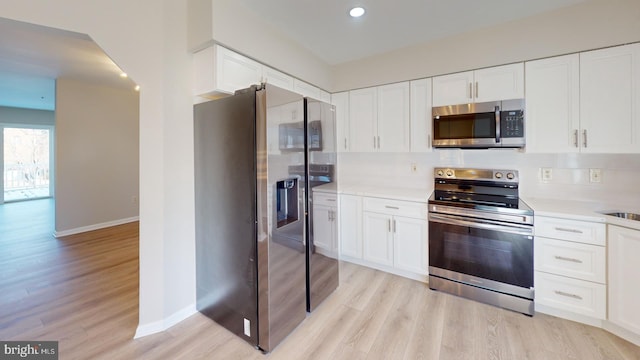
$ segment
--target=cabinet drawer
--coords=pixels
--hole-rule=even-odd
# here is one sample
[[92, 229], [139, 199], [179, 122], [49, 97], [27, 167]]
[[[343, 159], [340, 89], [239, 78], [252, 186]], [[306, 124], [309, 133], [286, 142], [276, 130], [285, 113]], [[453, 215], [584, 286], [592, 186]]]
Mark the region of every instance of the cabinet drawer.
[[336, 207], [337, 205], [337, 195], [325, 193], [318, 192], [314, 192], [313, 195], [313, 203], [316, 205], [323, 205], [327, 206]]
[[421, 219], [427, 219], [427, 206], [425, 203], [401, 201], [388, 199], [365, 197], [363, 200], [363, 210], [366, 211], [409, 217]]
[[534, 248], [535, 270], [541, 271], [604, 284], [606, 283], [606, 254], [605, 247], [540, 237], [535, 237]]
[[606, 225], [603, 223], [596, 223], [581, 221], [537, 216], [534, 223], [535, 229], [535, 235], [549, 238], [572, 241], [596, 245], [605, 246], [606, 242]]
[[606, 319], [606, 285], [549, 274], [543, 272], [535, 271], [534, 279], [535, 287], [535, 303], [600, 319]]

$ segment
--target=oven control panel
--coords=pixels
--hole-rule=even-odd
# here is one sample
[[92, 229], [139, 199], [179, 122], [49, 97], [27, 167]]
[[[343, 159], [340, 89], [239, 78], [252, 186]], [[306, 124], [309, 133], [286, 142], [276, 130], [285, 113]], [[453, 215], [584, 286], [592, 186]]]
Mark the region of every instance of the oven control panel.
[[517, 170], [501, 170], [479, 169], [453, 168], [434, 168], [434, 177], [437, 179], [449, 179], [472, 180], [484, 180], [491, 181], [512, 182], [517, 183], [519, 179]]

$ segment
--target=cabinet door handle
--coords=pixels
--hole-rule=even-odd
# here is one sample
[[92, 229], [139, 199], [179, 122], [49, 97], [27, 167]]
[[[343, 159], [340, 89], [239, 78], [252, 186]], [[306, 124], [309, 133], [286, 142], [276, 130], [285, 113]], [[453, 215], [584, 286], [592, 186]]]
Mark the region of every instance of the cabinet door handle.
[[427, 140], [427, 146], [429, 149], [432, 145], [431, 144], [431, 135], [428, 135]]
[[396, 233], [396, 220], [393, 220], [393, 233]]
[[376, 136], [373, 136], [373, 148], [376, 149]]
[[471, 83], [469, 83], [469, 98], [472, 99], [473, 97], [472, 86], [474, 85]]
[[575, 229], [563, 228], [559, 227], [555, 227], [555, 230], [558, 231], [574, 233], [581, 234], [583, 233], [583, 231]]
[[386, 205], [385, 208], [398, 210], [399, 208], [400, 207], [390, 206]]
[[479, 86], [477, 80], [475, 83], [475, 97], [477, 98], [479, 95]]
[[584, 263], [580, 259], [572, 258], [565, 257], [556, 255], [557, 256], [554, 256], [555, 259], [565, 261], [577, 263]]
[[553, 291], [558, 295], [567, 297], [580, 300], [582, 300], [584, 299], [580, 296], [576, 294], [573, 294], [557, 290]]
[[392, 220], [388, 219], [388, 232], [391, 232], [391, 221]]
[[328, 216], [328, 221], [331, 221], [331, 211], [329, 211], [327, 212]]
[[578, 146], [578, 130], [576, 130], [578, 129], [574, 130], [574, 147], [578, 148], [579, 144]]
[[347, 139], [345, 136], [344, 141], [344, 149], [347, 150]]
[[583, 131], [583, 144], [584, 148], [587, 148], [587, 131], [585, 128]]
[[377, 136], [378, 145], [378, 149], [380, 149], [380, 136]]

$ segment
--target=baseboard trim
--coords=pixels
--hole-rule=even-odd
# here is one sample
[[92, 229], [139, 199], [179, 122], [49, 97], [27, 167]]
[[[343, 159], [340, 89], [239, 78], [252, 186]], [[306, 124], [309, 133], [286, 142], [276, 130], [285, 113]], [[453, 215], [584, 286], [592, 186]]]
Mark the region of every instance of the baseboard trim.
[[133, 217], [111, 221], [92, 225], [66, 230], [60, 231], [54, 231], [54, 237], [58, 238], [60, 237], [72, 235], [85, 232], [106, 228], [133, 222], [139, 221], [139, 216]]
[[536, 313], [542, 313], [553, 316], [573, 321], [592, 326], [596, 327], [603, 328], [603, 322], [606, 320], [595, 318], [589, 316], [555, 308], [554, 307], [542, 304], [535, 302], [535, 309]]
[[423, 283], [428, 283], [428, 274], [421, 274], [404, 270], [378, 264], [364, 260], [343, 255], [338, 258], [342, 261], [344, 261], [371, 268], [403, 277], [422, 282]]
[[134, 339], [143, 337], [164, 331], [184, 320], [196, 313], [197, 311], [195, 303], [194, 303], [178, 311], [164, 319], [147, 324], [137, 326], [136, 333], [135, 332]]
[[608, 321], [603, 321], [603, 329], [636, 345], [640, 347], [640, 334], [636, 334], [630, 331], [612, 323]]

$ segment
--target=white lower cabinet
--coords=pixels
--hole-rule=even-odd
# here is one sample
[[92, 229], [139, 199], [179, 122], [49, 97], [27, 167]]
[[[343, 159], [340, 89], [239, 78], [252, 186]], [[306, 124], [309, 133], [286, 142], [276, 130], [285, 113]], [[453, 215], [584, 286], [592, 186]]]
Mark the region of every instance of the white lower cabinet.
[[536, 271], [534, 276], [535, 290], [535, 300], [536, 304], [542, 304], [557, 309], [590, 317], [596, 319], [606, 319], [606, 285], [571, 278], [538, 271]]
[[428, 242], [427, 233], [427, 211], [426, 204], [418, 202], [401, 201], [390, 199], [363, 197], [363, 231], [364, 259], [373, 265], [380, 266], [393, 272], [426, 281], [427, 269], [427, 246]]
[[[536, 216], [535, 221], [534, 266], [534, 280], [536, 311], [549, 312], [549, 309], [555, 315], [562, 316], [585, 322], [599, 321], [606, 319], [607, 310], [606, 263], [606, 224], [551, 217]], [[571, 314], [583, 317], [575, 318]], [[556, 310], [563, 312], [557, 314]]]
[[365, 211], [363, 216], [364, 234], [364, 260], [370, 261], [382, 265], [389, 266], [393, 266], [393, 248], [392, 217], [385, 214], [373, 213]]
[[313, 192], [313, 242], [316, 251], [322, 254], [333, 258], [337, 258], [338, 251], [337, 222], [337, 197], [333, 194], [318, 192]]
[[339, 244], [341, 259], [348, 260], [355, 260], [362, 259], [363, 255], [362, 236], [362, 197], [354, 195], [340, 194], [339, 229], [340, 239]]
[[393, 250], [395, 266], [399, 269], [423, 275], [427, 275], [428, 243], [428, 227], [426, 219], [419, 219], [400, 217], [394, 217], [395, 225], [395, 238]]
[[640, 277], [640, 231], [609, 224], [608, 229], [609, 290], [609, 322], [633, 333], [640, 339], [640, 312], [638, 308], [640, 301], [640, 288], [638, 284]]

